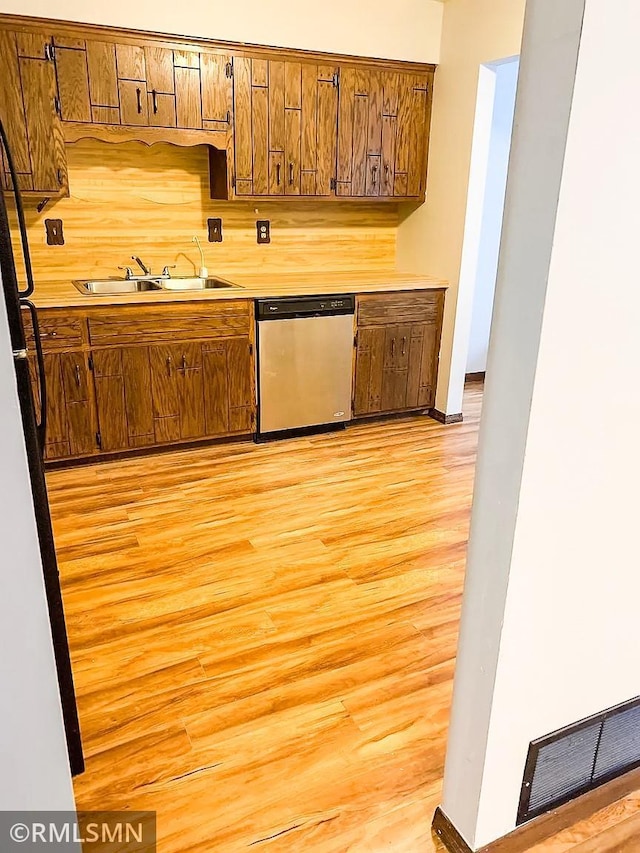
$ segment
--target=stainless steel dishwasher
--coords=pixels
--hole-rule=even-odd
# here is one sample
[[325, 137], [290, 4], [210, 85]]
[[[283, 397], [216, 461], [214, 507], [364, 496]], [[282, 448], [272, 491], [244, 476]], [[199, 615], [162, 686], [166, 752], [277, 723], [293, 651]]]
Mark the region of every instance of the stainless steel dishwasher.
[[351, 419], [352, 372], [355, 299], [353, 295], [262, 299], [256, 302], [258, 357], [258, 394], [259, 408], [258, 439], [285, 437], [289, 431], [308, 430], [342, 426]]

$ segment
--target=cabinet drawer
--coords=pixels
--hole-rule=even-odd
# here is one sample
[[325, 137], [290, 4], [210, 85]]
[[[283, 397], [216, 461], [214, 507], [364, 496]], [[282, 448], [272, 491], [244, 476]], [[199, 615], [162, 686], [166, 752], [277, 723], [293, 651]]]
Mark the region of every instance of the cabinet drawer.
[[169, 309], [148, 309], [130, 306], [124, 306], [89, 315], [89, 334], [92, 345], [112, 345], [203, 339], [248, 334], [250, 326], [250, 304], [248, 300], [236, 301], [229, 300], [203, 305], [176, 305]]
[[[43, 350], [50, 351], [76, 348], [81, 348], [84, 342], [84, 330], [85, 320], [81, 316], [53, 314], [38, 310], [38, 319]], [[33, 329], [29, 315], [25, 310], [23, 317], [27, 347], [31, 349], [34, 343]]]
[[406, 291], [371, 295], [357, 296], [357, 321], [359, 326], [370, 326], [413, 323], [438, 322], [442, 311], [444, 296], [444, 290], [434, 290], [430, 291]]

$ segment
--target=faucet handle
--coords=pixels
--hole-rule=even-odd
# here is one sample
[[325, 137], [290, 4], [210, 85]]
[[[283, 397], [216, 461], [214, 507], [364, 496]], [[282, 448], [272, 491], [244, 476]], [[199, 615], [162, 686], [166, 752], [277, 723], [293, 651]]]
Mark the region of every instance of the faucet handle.
[[170, 271], [171, 269], [175, 269], [177, 265], [173, 264], [175, 265], [165, 265], [162, 272], [162, 276], [165, 277], [170, 278]]
[[124, 266], [118, 266], [118, 269], [126, 271], [125, 272], [125, 280], [129, 280], [133, 278], [133, 272], [132, 268], [127, 266], [123, 267]]

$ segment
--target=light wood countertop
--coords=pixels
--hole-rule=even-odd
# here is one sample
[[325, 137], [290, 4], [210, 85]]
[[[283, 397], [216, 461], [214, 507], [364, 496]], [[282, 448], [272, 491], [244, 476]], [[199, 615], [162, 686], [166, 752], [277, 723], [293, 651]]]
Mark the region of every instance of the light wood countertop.
[[[448, 281], [427, 275], [401, 273], [392, 271], [361, 271], [298, 272], [219, 275], [227, 280], [241, 287], [237, 289], [216, 289], [204, 291], [150, 291], [142, 293], [96, 296], [83, 294], [70, 282], [58, 282], [37, 281], [33, 298], [36, 305], [41, 308], [90, 307], [107, 307], [111, 305], [160, 304], [175, 302], [263, 298], [336, 293], [368, 293], [413, 290], [442, 289], [448, 286]], [[212, 269], [211, 275], [218, 275]]]

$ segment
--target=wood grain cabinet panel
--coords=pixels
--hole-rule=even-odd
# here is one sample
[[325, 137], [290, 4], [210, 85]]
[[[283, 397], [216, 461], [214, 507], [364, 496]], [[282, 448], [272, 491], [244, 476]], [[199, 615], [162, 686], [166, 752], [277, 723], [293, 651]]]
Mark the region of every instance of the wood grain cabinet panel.
[[248, 338], [240, 337], [217, 342], [203, 344], [202, 349], [204, 372], [205, 420], [207, 435], [225, 434], [235, 432], [249, 432], [252, 428], [254, 408], [254, 394], [252, 380], [252, 369], [253, 365], [251, 345]]
[[119, 98], [116, 59], [116, 49], [114, 44], [100, 41], [87, 40], [86, 44], [89, 88], [89, 95], [92, 108], [100, 107], [119, 108]]
[[[0, 115], [6, 128], [20, 188], [25, 191], [52, 196], [65, 194], [67, 190], [66, 161], [61, 123], [57, 110], [58, 91], [53, 60], [45, 57], [45, 47], [50, 58], [51, 38], [38, 35], [3, 31], [0, 35]], [[8, 164], [3, 159], [2, 166], [3, 176], [2, 185], [9, 186]]]
[[391, 197], [396, 196], [421, 197], [425, 192], [428, 141], [431, 106], [431, 87], [433, 75], [384, 71], [347, 66], [340, 68], [340, 84], [337, 141], [337, 195], [344, 196]]
[[356, 417], [430, 407], [434, 405], [444, 302], [444, 291], [428, 291], [358, 297], [358, 327], [356, 341], [356, 360], [353, 396], [353, 412]]
[[55, 57], [61, 112], [61, 118], [65, 121], [91, 122], [91, 106], [89, 88], [89, 81], [86, 49], [74, 49], [57, 47]]
[[55, 107], [57, 95], [57, 90], [54, 65], [50, 60], [20, 59], [20, 65], [27, 132], [32, 169], [33, 183], [34, 190], [60, 194], [67, 186], [66, 160], [64, 152], [64, 142], [60, 120]]
[[231, 55], [227, 54], [213, 54], [201, 53], [200, 58], [201, 90], [202, 104], [202, 121], [219, 123], [219, 129], [226, 130], [230, 127], [232, 106], [233, 86], [232, 72], [233, 62]]
[[170, 94], [175, 94], [174, 67], [174, 58], [173, 51], [165, 48], [150, 46], [144, 46], [146, 81], [149, 91], [155, 91], [159, 93]]
[[[80, 351], [64, 353], [45, 353], [44, 364], [47, 398], [47, 424], [45, 438], [45, 458], [52, 460], [97, 453], [96, 430], [90, 373], [86, 353]], [[31, 357], [29, 365], [37, 417], [40, 418], [40, 390], [36, 359]]]
[[95, 388], [101, 446], [103, 451], [114, 451], [154, 444], [155, 440], [149, 350], [145, 347], [100, 349], [93, 352]]
[[154, 90], [148, 93], [148, 113], [150, 126], [163, 127], [176, 127], [177, 122], [176, 117], [176, 100], [175, 95], [159, 93]]
[[119, 89], [121, 122], [123, 125], [144, 126], [149, 125], [148, 100], [148, 95], [145, 81], [127, 80], [120, 79], [118, 82]]
[[236, 194], [241, 195], [291, 195], [330, 196], [334, 194], [336, 143], [337, 94], [337, 67], [280, 60], [259, 60], [247, 58], [234, 58], [234, 141], [236, 164]]
[[[0, 31], [0, 115], [10, 129], [20, 187], [29, 192], [61, 196], [68, 191], [61, 121], [74, 124], [123, 125], [117, 140], [129, 137], [154, 141], [163, 140], [157, 129], [167, 127], [166, 141], [197, 145], [203, 140], [194, 134], [176, 134], [173, 129], [212, 132], [211, 193], [218, 198], [282, 196], [322, 198], [422, 198], [425, 192], [433, 77], [433, 66], [391, 64], [388, 68], [374, 60], [327, 56], [325, 61], [280, 49], [173, 42], [153, 33], [141, 34], [137, 44], [132, 35], [106, 29], [103, 41], [99, 29], [65, 24], [59, 34], [36, 29], [26, 18], [24, 32]], [[82, 137], [80, 127], [65, 127], [68, 140]], [[0, 163], [0, 185], [8, 186], [6, 163]], [[56, 70], [52, 80], [46, 68], [52, 62]], [[111, 139], [103, 127], [97, 138]], [[55, 142], [44, 150], [41, 138]], [[135, 133], [142, 126], [156, 130]]]
[[131, 44], [116, 44], [116, 50], [117, 72], [119, 79], [129, 80], [146, 81], [146, 69], [144, 47]]
[[[9, 31], [0, 31], [0, 118], [7, 134], [16, 172], [31, 176], [31, 164], [27, 134], [21, 83], [16, 34]], [[3, 170], [6, 175], [8, 171], [7, 164], [3, 162]]]
[[200, 68], [175, 67], [175, 90], [177, 127], [188, 129], [202, 129], [202, 105], [200, 89]]
[[49, 56], [49, 49], [53, 41], [51, 34], [40, 31], [17, 32], [17, 39], [18, 53], [20, 57], [46, 60]]

